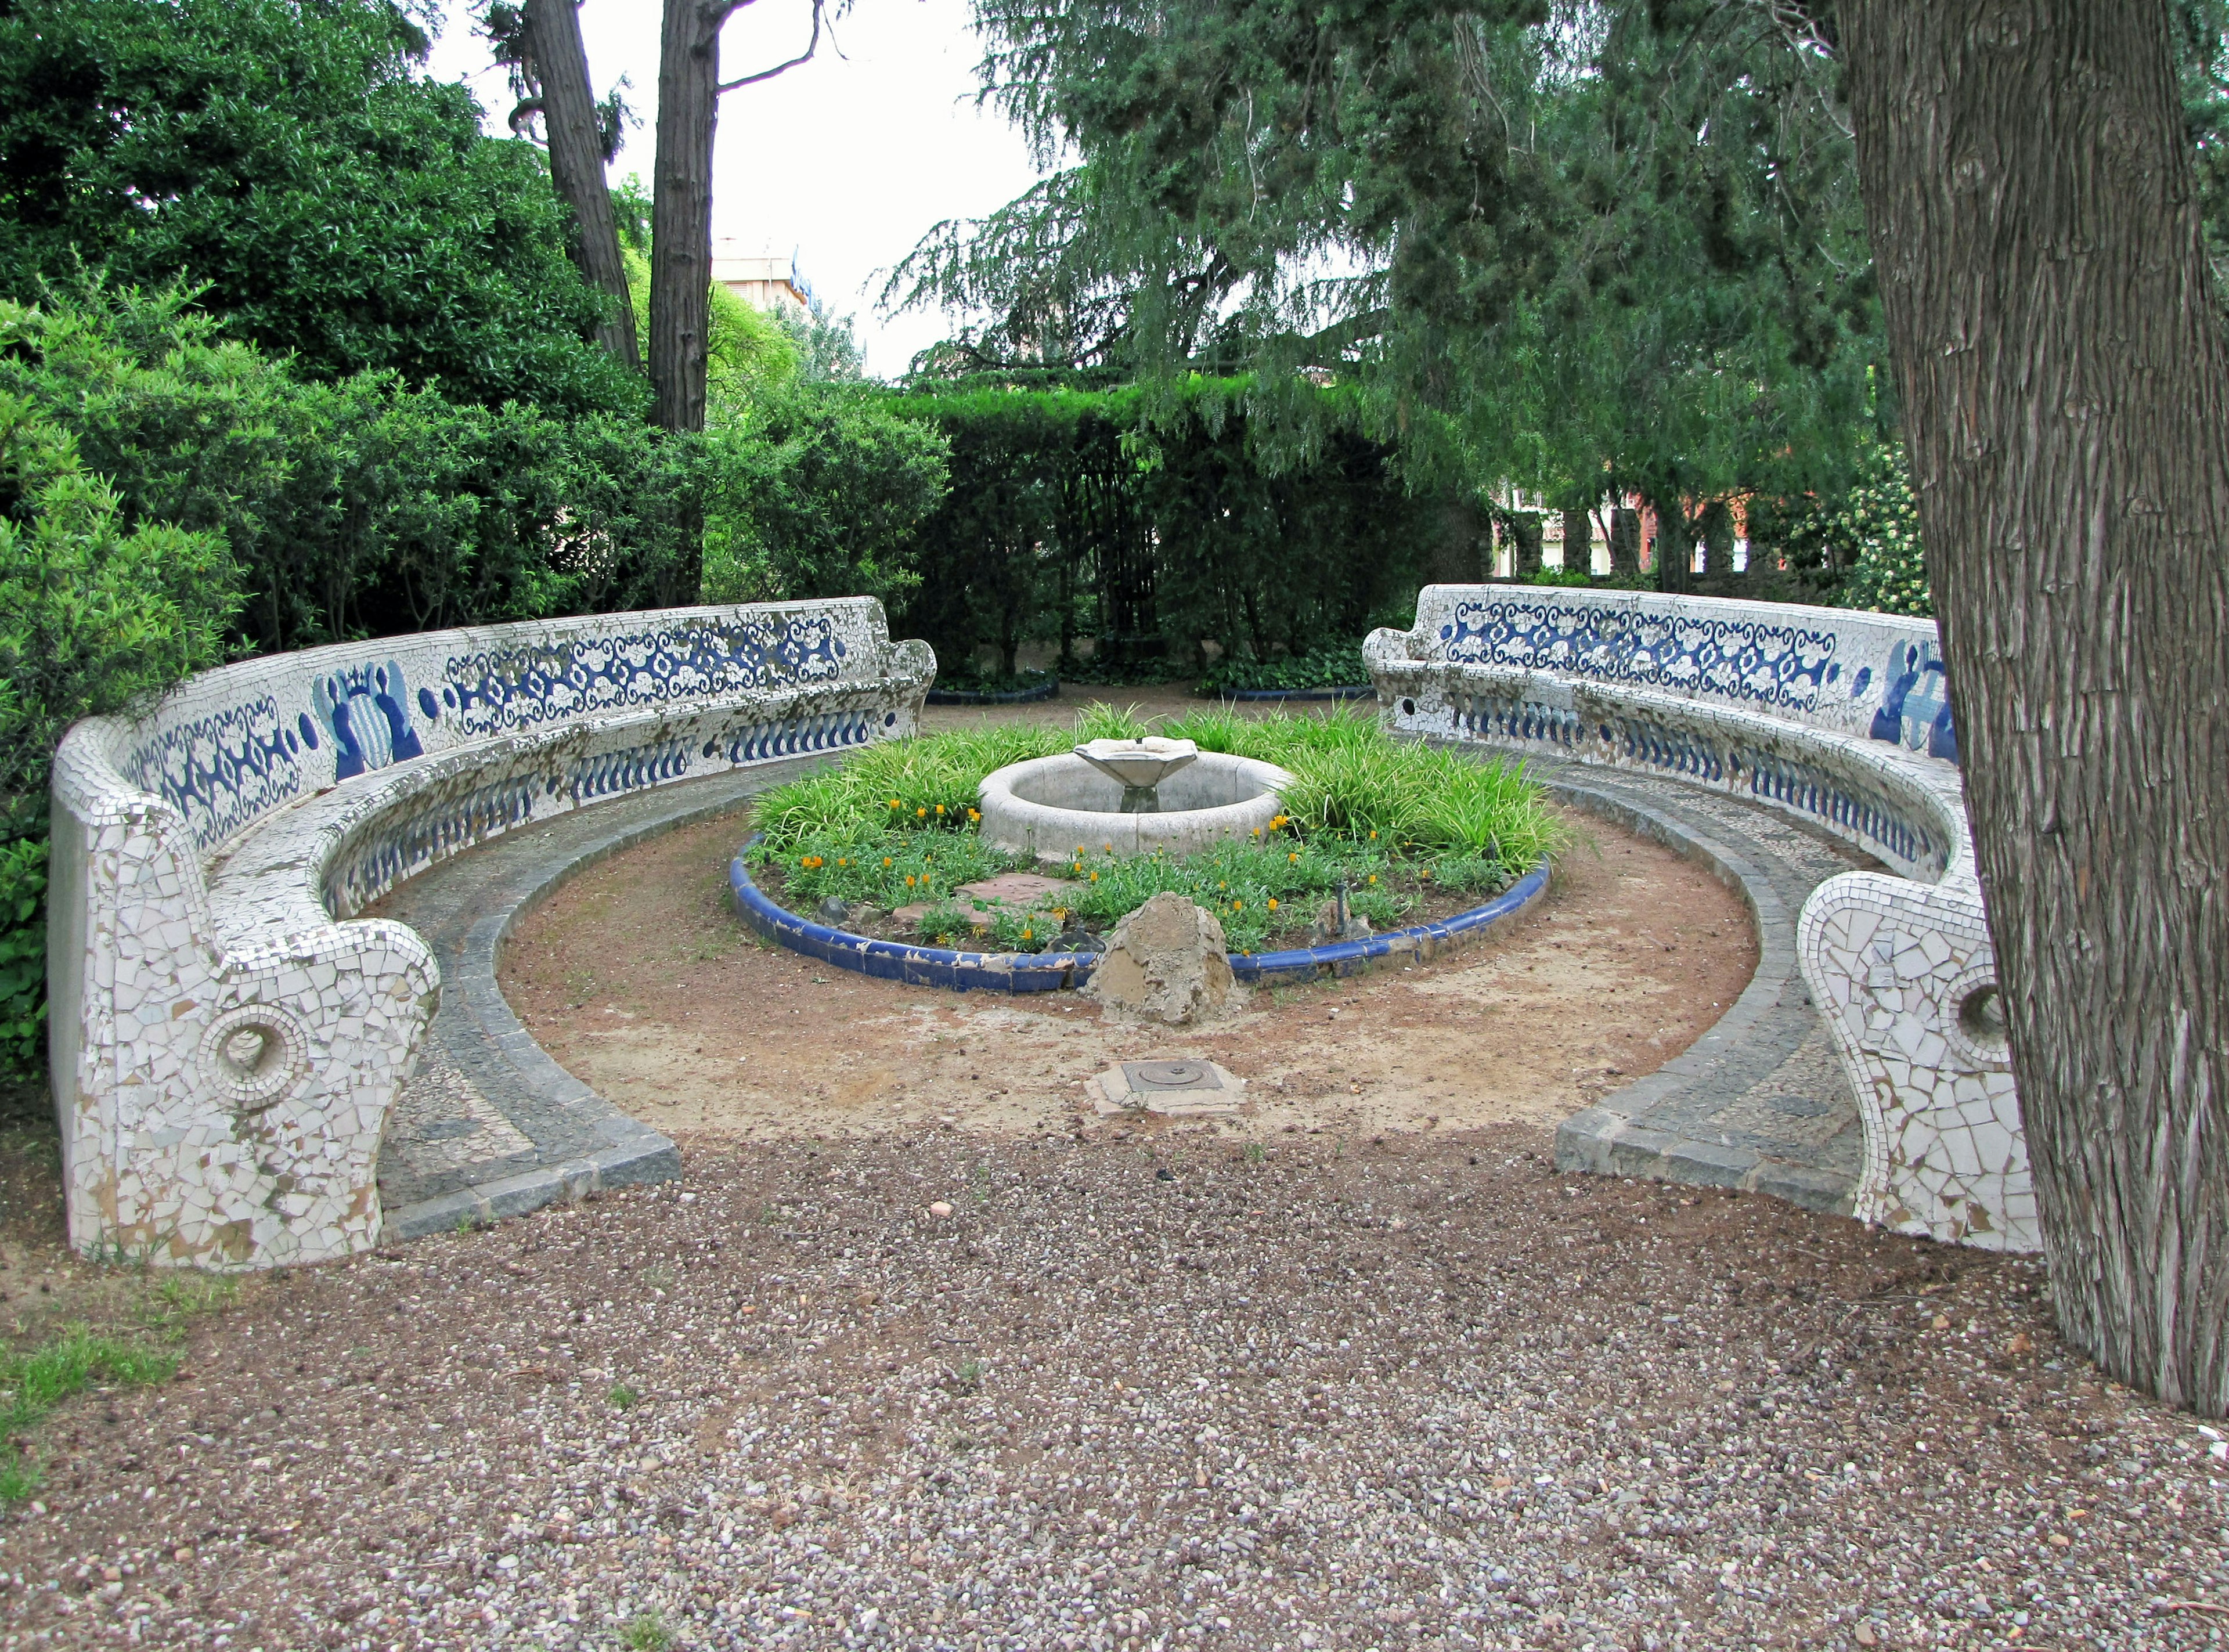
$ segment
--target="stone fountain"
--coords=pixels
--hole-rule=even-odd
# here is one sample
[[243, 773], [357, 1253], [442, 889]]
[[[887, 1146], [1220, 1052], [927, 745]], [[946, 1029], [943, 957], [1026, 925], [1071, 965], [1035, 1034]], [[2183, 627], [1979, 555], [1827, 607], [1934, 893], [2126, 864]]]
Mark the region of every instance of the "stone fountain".
[[1110, 854], [1125, 857], [1159, 851], [1179, 855], [1195, 852], [1222, 839], [1244, 839], [1268, 829], [1282, 807], [1279, 794], [1294, 778], [1275, 765], [1226, 754], [1201, 752], [1193, 742], [1150, 736], [1141, 740], [1095, 740], [1076, 746], [1071, 753], [1012, 764], [986, 776], [980, 787], [981, 836], [992, 845], [1049, 861]]

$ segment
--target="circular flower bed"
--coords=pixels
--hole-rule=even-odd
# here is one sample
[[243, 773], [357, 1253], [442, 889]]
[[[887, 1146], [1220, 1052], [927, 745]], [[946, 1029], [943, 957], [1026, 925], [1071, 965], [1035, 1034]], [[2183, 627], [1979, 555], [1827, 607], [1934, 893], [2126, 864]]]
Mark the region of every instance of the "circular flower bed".
[[[1055, 950], [1062, 932], [1104, 931], [1155, 893], [1174, 890], [1219, 915], [1230, 951], [1242, 955], [1310, 943], [1343, 885], [1349, 911], [1382, 931], [1450, 916], [1509, 889], [1564, 845], [1564, 832], [1519, 762], [1394, 743], [1366, 714], [1246, 719], [1224, 711], [1199, 710], [1159, 731], [1289, 771], [1283, 811], [1243, 841], [1224, 842], [1195, 854], [1114, 858], [1106, 843], [1078, 842], [1068, 859], [1047, 865], [1001, 852], [980, 838], [978, 787], [991, 771], [1099, 736], [1135, 737], [1146, 731], [1135, 720], [1099, 706], [1078, 719], [1074, 732], [1019, 725], [956, 731], [868, 748], [838, 768], [769, 790], [756, 809], [760, 835], [743, 856], [761, 885], [791, 911], [819, 915], [841, 902], [850, 931], [1014, 953]], [[966, 887], [1021, 869], [1054, 874], [1057, 885], [1023, 898], [962, 893]]]

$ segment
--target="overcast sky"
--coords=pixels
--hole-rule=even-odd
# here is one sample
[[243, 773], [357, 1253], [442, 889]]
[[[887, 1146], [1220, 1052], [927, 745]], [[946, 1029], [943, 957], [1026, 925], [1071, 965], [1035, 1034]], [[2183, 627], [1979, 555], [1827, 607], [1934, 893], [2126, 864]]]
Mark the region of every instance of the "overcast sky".
[[[713, 235], [742, 240], [745, 252], [791, 255], [832, 312], [852, 314], [871, 374], [902, 374], [915, 351], [949, 333], [954, 319], [931, 312], [883, 318], [873, 306], [884, 272], [941, 219], [982, 215], [1020, 194], [1037, 176], [1018, 133], [993, 111], [975, 109], [973, 67], [981, 55], [967, 0], [858, 0], [834, 33], [840, 56], [824, 41], [818, 58], [770, 81], [730, 93], [722, 100], [715, 162]], [[623, 74], [641, 124], [630, 131], [611, 175], [652, 177], [660, 7], [648, 0], [585, 0], [579, 10], [594, 89], [600, 97]], [[722, 77], [731, 78], [797, 55], [810, 34], [806, 0], [755, 0], [731, 20], [723, 37]], [[466, 80], [500, 133], [511, 101], [504, 72], [493, 68], [462, 0], [449, 0], [447, 24], [430, 64], [435, 75]]]

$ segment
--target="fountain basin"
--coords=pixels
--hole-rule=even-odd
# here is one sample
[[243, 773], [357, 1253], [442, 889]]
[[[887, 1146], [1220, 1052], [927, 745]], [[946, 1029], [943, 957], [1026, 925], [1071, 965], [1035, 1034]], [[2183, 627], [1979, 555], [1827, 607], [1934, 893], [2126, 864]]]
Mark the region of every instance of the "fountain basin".
[[1122, 858], [1160, 850], [1175, 856], [1195, 852], [1223, 839], [1247, 839], [1282, 813], [1280, 792], [1294, 777], [1275, 765], [1224, 754], [1202, 753], [1159, 781], [1159, 810], [1147, 813], [1122, 813], [1125, 786], [1076, 755], [1060, 755], [1010, 765], [986, 775], [980, 789], [980, 836], [997, 847], [1048, 861], [1065, 860], [1081, 846], [1089, 856], [1111, 852]]

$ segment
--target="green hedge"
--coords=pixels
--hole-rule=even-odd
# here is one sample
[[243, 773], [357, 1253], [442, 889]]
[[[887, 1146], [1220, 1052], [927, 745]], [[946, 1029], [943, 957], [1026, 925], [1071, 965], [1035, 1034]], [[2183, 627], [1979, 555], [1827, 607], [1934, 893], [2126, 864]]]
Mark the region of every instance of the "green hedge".
[[1305, 420], [1256, 418], [1251, 380], [1193, 378], [1174, 386], [1090, 389], [967, 383], [919, 387], [888, 398], [891, 412], [937, 427], [949, 442], [950, 491], [915, 537], [921, 585], [893, 617], [899, 630], [927, 638], [947, 666], [967, 670], [985, 649], [993, 674], [1011, 678], [1024, 643], [1054, 644], [1062, 676], [1076, 678], [1079, 641], [1096, 643], [1090, 676], [1115, 668], [1201, 670], [1211, 641], [1226, 660], [1265, 662], [1347, 644], [1407, 602], [1427, 577], [1474, 577], [1487, 567], [1482, 514], [1467, 490], [1412, 485], [1394, 445], [1368, 430], [1359, 402], [1335, 388], [1310, 392]]

